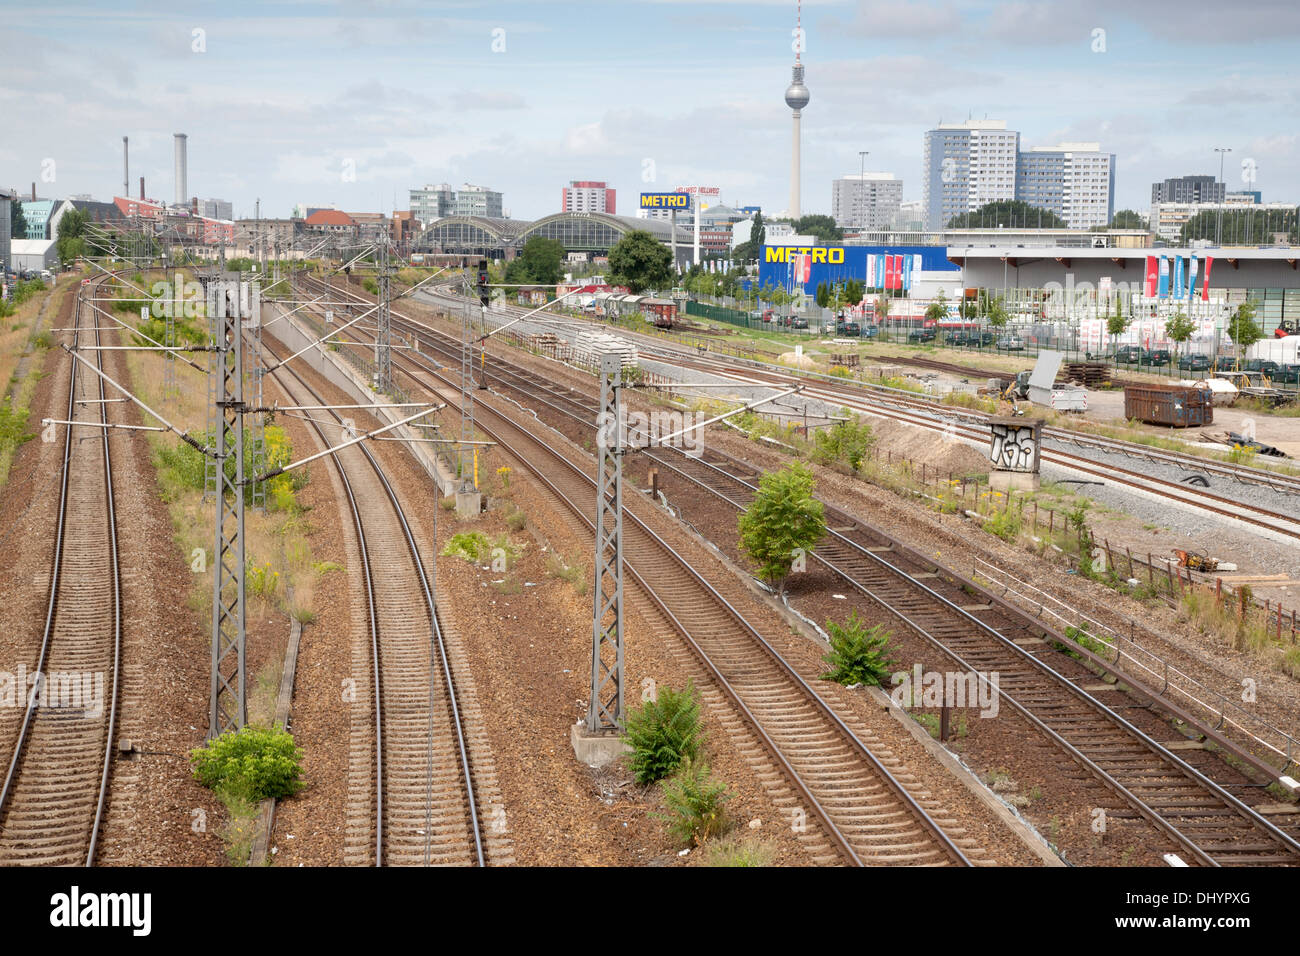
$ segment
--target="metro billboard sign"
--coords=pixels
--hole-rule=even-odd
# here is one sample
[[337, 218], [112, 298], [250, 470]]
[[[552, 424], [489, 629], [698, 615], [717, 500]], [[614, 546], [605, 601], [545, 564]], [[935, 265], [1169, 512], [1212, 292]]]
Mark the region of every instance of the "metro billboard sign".
[[669, 192], [665, 193], [640, 193], [640, 209], [663, 209], [685, 211], [691, 209], [691, 195], [683, 192]]
[[801, 246], [765, 245], [759, 257], [759, 286], [769, 285], [812, 294], [820, 282], [837, 283], [852, 279], [863, 280], [867, 289], [891, 289], [907, 292], [922, 272], [959, 272], [961, 268], [947, 259], [945, 246]]
[[764, 246], [764, 263], [783, 263], [795, 261], [795, 256], [809, 256], [812, 263], [844, 264], [845, 260], [845, 249], [841, 247], [824, 247]]

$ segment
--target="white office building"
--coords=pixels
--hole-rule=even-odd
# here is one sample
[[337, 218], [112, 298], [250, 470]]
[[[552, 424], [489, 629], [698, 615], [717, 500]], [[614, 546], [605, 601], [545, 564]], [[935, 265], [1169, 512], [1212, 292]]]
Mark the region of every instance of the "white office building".
[[437, 219], [452, 215], [455, 207], [455, 193], [447, 183], [432, 185], [427, 184], [421, 188], [409, 189], [410, 210], [417, 221], [426, 226]]
[[902, 180], [887, 172], [867, 172], [845, 176], [832, 182], [832, 217], [840, 228], [856, 231], [881, 229], [891, 224], [897, 219], [902, 198]]
[[[1289, 229], [1289, 217], [1293, 216], [1296, 206], [1288, 203], [1256, 203], [1252, 194], [1249, 201], [1237, 194], [1224, 202], [1189, 203], [1185, 202], [1166, 202], [1152, 204], [1150, 211], [1150, 229], [1154, 234], [1170, 243], [1181, 242], [1182, 227], [1200, 213], [1215, 213], [1215, 235], [1219, 233], [1218, 225], [1221, 220], [1231, 221], [1231, 217], [1241, 217], [1245, 212], [1253, 213], [1251, 235], [1235, 235], [1230, 225], [1226, 233], [1225, 245], [1240, 242], [1267, 244], [1277, 241], [1276, 230], [1284, 235]], [[1207, 235], [1192, 238], [1207, 240], [1215, 237]], [[1270, 222], [1277, 224], [1273, 230], [1268, 227]], [[1254, 230], [1255, 222], [1259, 222], [1259, 231]]]
[[1017, 173], [1016, 198], [1036, 207], [1053, 212], [1063, 220], [1070, 229], [1083, 229], [1108, 225], [1113, 217], [1115, 160], [1114, 154], [1102, 153], [1098, 143], [1063, 143], [1058, 145], [1034, 147], [1020, 154]]
[[466, 183], [455, 194], [455, 203], [454, 214], [460, 216], [472, 216], [492, 218], [503, 218], [503, 204], [502, 193], [487, 188]]
[[942, 230], [953, 217], [975, 209], [989, 202], [1015, 199], [1017, 163], [1019, 152], [1019, 132], [1006, 129], [1006, 122], [1001, 120], [969, 120], [962, 123], [942, 124], [924, 134], [922, 200], [926, 230]]

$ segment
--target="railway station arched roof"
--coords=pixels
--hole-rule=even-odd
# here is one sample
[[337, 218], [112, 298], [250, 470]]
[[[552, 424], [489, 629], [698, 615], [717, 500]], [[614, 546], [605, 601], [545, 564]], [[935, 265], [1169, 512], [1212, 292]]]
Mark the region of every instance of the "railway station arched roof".
[[471, 251], [486, 248], [502, 248], [512, 245], [522, 229], [530, 224], [526, 221], [498, 218], [470, 216], [451, 216], [439, 219], [430, 224], [421, 237], [421, 245], [441, 248], [447, 251]]
[[[520, 246], [534, 235], [560, 241], [567, 251], [607, 251], [630, 232], [639, 230], [648, 232], [661, 242], [667, 244], [671, 242], [671, 223], [663, 220], [626, 217], [603, 213], [561, 212], [544, 217], [530, 224], [519, 233], [517, 241]], [[677, 230], [679, 244], [690, 243], [690, 236], [680, 225]]]

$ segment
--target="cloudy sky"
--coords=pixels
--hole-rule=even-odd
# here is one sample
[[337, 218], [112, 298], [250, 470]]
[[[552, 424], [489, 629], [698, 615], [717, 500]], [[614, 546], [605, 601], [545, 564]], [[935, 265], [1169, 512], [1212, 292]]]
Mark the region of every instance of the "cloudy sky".
[[[562, 186], [571, 179], [605, 180], [618, 190], [619, 213], [631, 214], [637, 191], [689, 184], [718, 185], [724, 200], [780, 212], [788, 202], [790, 115], [781, 98], [791, 75], [794, 0], [673, 0], [434, 2], [399, 0], [119, 3], [55, 1], [8, 10], [0, 34], [0, 184], [53, 197], [87, 192], [102, 200], [121, 192], [121, 136], [130, 136], [132, 192], [143, 174], [150, 197], [173, 198], [172, 133], [189, 135], [189, 193], [233, 200], [236, 215], [285, 215], [297, 202], [368, 212], [408, 207], [407, 189], [427, 182], [476, 183], [502, 191], [510, 214], [528, 219], [558, 211]], [[1116, 207], [1147, 208], [1152, 180], [1190, 173], [1219, 173], [1215, 146], [1231, 147], [1225, 172], [1230, 188], [1242, 188], [1242, 160], [1252, 160], [1265, 200], [1300, 202], [1300, 73], [1300, 5], [1293, 0], [1066, 0], [1059, 2], [808, 0], [804, 5], [807, 81], [812, 97], [803, 119], [803, 212], [829, 212], [832, 178], [859, 170], [859, 150], [870, 150], [866, 167], [902, 176], [905, 198], [919, 198], [923, 131], [942, 121], [1004, 118], [1026, 147], [1068, 140], [1098, 141], [1118, 158]]]

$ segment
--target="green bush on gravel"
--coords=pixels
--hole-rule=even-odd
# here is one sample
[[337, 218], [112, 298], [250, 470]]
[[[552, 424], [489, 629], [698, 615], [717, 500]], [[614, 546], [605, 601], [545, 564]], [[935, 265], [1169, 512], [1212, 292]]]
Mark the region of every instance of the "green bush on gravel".
[[699, 701], [693, 684], [689, 683], [681, 692], [667, 687], [659, 691], [657, 700], [649, 700], [640, 708], [634, 708], [628, 714], [624, 740], [631, 747], [630, 767], [638, 783], [649, 784], [675, 773], [682, 760], [698, 758], [704, 738]]
[[867, 629], [854, 611], [843, 625], [827, 621], [831, 652], [822, 658], [832, 668], [829, 672], [819, 675], [819, 679], [833, 681], [849, 687], [855, 684], [882, 686], [893, 671], [896, 662], [889, 657], [890, 633], [878, 624]]
[[724, 805], [731, 797], [726, 783], [713, 778], [707, 763], [694, 761], [687, 756], [682, 762], [674, 776], [662, 783], [662, 792], [667, 814], [656, 814], [667, 821], [669, 831], [683, 846], [702, 846], [711, 838], [726, 832], [731, 824]]
[[298, 792], [303, 785], [300, 779], [302, 752], [295, 745], [292, 735], [278, 726], [273, 728], [257, 727], [249, 725], [238, 731], [229, 731], [190, 752], [193, 776], [199, 782], [225, 798], [252, 802], [268, 798], [290, 796]]

